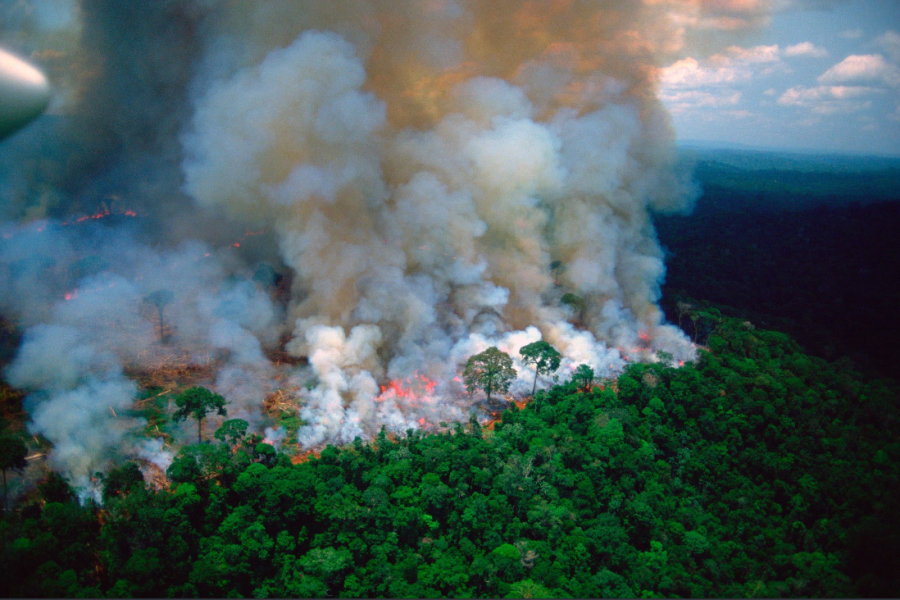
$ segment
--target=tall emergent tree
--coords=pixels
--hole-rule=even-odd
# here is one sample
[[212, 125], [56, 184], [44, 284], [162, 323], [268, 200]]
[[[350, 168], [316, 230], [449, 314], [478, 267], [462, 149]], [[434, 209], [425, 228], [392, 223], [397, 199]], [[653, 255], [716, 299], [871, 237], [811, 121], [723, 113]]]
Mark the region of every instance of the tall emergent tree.
[[533, 364], [535, 368], [535, 376], [533, 385], [532, 396], [535, 394], [537, 379], [539, 375], [545, 375], [556, 371], [559, 367], [561, 358], [560, 354], [552, 345], [545, 341], [541, 340], [522, 347], [520, 350], [523, 362], [527, 364]]
[[225, 416], [227, 412], [225, 408], [225, 400], [222, 396], [202, 387], [191, 387], [175, 397], [175, 402], [178, 409], [173, 415], [174, 421], [182, 421], [190, 417], [197, 419], [198, 433], [198, 443], [202, 442], [201, 432], [202, 428], [202, 421], [208, 413], [215, 411], [221, 416]]
[[479, 388], [486, 392], [488, 401], [490, 401], [492, 393], [497, 390], [502, 393], [507, 391], [511, 382], [516, 376], [516, 372], [513, 366], [512, 358], [506, 353], [501, 351], [496, 347], [491, 347], [486, 350], [469, 358], [464, 370], [463, 377], [467, 388], [470, 393]]
[[167, 289], [160, 289], [151, 293], [144, 298], [144, 302], [148, 303], [157, 309], [159, 318], [159, 328], [160, 342], [165, 342], [164, 325], [163, 313], [165, 306], [174, 302], [174, 293]]
[[26, 466], [27, 448], [21, 437], [5, 430], [6, 426], [6, 422], [0, 422], [0, 470], [2, 470], [3, 478], [4, 510], [8, 512], [8, 503], [7, 470], [13, 469], [21, 472]]

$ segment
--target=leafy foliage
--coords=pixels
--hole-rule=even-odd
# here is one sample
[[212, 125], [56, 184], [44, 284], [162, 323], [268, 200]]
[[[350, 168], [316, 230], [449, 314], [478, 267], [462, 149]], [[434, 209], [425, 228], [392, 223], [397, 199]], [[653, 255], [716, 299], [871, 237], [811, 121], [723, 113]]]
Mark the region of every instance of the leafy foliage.
[[231, 445], [235, 445], [240, 443], [246, 435], [249, 425], [247, 421], [240, 419], [231, 419], [223, 422], [221, 427], [215, 432], [214, 437]]
[[576, 368], [573, 374], [573, 380], [577, 382], [584, 391], [588, 391], [590, 388], [594, 380], [595, 374], [592, 368], [588, 365], [584, 364], [580, 364]]
[[525, 364], [533, 364], [535, 368], [535, 376], [533, 386], [532, 395], [534, 395], [536, 388], [537, 379], [539, 375], [545, 375], [554, 372], [559, 368], [561, 357], [559, 353], [552, 345], [545, 341], [541, 340], [527, 345], [520, 349], [520, 353]]
[[133, 462], [128, 462], [123, 465], [114, 469], [106, 476], [102, 496], [105, 503], [116, 496], [126, 494], [137, 488], [143, 487], [144, 483], [143, 476], [137, 464]]
[[190, 417], [194, 418], [197, 422], [198, 428], [198, 443], [201, 443], [202, 420], [211, 412], [215, 411], [219, 415], [224, 417], [227, 413], [225, 406], [226, 401], [222, 396], [202, 387], [191, 387], [175, 397], [175, 403], [178, 408], [172, 417], [176, 421], [182, 421]]
[[473, 393], [476, 389], [484, 389], [489, 402], [493, 392], [505, 393], [516, 374], [511, 357], [496, 347], [491, 347], [482, 352], [469, 358], [463, 373], [463, 378], [469, 393]]
[[110, 494], [103, 508], [73, 504], [64, 494], [22, 507], [3, 521], [0, 542], [0, 593], [7, 596], [418, 597], [671, 597], [896, 596], [900, 589], [900, 503], [895, 493], [900, 481], [900, 445], [893, 433], [900, 423], [896, 382], [865, 379], [846, 365], [807, 356], [788, 335], [750, 327], [742, 321], [717, 316], [697, 362], [677, 369], [662, 363], [629, 365], [613, 387], [583, 389], [578, 381], [540, 391], [522, 411], [512, 403], [492, 429], [460, 424], [451, 431], [427, 436], [414, 430], [393, 442], [382, 434], [368, 445], [359, 440], [343, 448], [328, 447], [304, 463], [292, 464], [286, 455], [258, 449], [255, 437], [225, 435], [241, 425], [229, 424], [216, 442], [183, 447], [169, 470], [171, 489], [159, 491], [133, 485], [128, 493]]

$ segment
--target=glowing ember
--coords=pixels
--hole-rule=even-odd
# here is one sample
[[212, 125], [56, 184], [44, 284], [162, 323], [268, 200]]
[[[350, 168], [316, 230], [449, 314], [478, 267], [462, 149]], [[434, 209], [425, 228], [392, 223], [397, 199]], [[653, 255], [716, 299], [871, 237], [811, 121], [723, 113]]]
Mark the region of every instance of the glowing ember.
[[113, 212], [106, 208], [94, 214], [81, 216], [71, 221], [65, 221], [60, 224], [64, 226], [81, 223], [92, 220], [96, 220], [106, 218], [112, 216], [137, 217], [137, 213], [132, 210], [126, 210], [122, 212]]

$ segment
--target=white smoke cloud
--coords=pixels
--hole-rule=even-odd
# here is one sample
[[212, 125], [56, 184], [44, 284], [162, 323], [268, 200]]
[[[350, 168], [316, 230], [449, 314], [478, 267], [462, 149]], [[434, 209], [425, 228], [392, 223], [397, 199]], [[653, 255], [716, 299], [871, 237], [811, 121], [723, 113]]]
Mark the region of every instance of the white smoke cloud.
[[160, 469], [164, 473], [172, 463], [174, 459], [175, 453], [171, 450], [166, 448], [163, 439], [159, 438], [141, 440], [137, 448], [136, 455], [137, 457], [154, 465]]
[[[132, 236], [98, 226], [68, 227], [44, 223], [38, 226], [7, 226], [8, 237], [0, 242], [0, 270], [10, 274], [10, 293], [2, 297], [5, 312], [27, 327], [19, 352], [4, 374], [12, 385], [31, 392], [26, 401], [32, 431], [43, 435], [54, 444], [49, 462], [87, 490], [93, 489], [90, 477], [124, 456], [144, 457], [145, 445], [131, 435], [143, 422], [126, 416], [138, 393], [138, 385], [124, 374], [128, 371], [151, 370], [173, 364], [200, 366], [211, 361], [221, 366], [209, 385], [227, 397], [232, 415], [259, 424], [264, 396], [274, 388], [275, 370], [264, 352], [278, 343], [282, 324], [281, 312], [257, 284], [229, 275], [229, 257], [193, 241], [173, 250], [156, 250], [136, 242]], [[170, 291], [172, 302], [162, 309], [169, 343], [161, 344], [157, 309], [144, 299], [159, 289]], [[45, 304], [39, 312], [31, 306], [36, 302]]]
[[[378, 386], [385, 378], [402, 379], [415, 373], [448, 382], [469, 356], [494, 344], [518, 357], [518, 346], [546, 335], [565, 354], [565, 370], [583, 361], [605, 375], [623, 367], [622, 353], [648, 356], [660, 348], [687, 359], [694, 355], [689, 341], [664, 323], [656, 303], [664, 270], [648, 208], [678, 208], [687, 188], [674, 175], [658, 173], [672, 162], [654, 115], [662, 111], [627, 95], [625, 86], [607, 86], [604, 104], [586, 112], [564, 105], [539, 120], [526, 89], [501, 78], [478, 75], [450, 86], [443, 113], [430, 128], [396, 127], [386, 119], [385, 105], [365, 90], [368, 74], [363, 56], [349, 40], [332, 32], [306, 31], [285, 47], [272, 49], [259, 64], [240, 68], [198, 97], [191, 132], [185, 139], [186, 190], [200, 203], [218, 206], [239, 218], [251, 211], [275, 227], [284, 262], [296, 272], [296, 296], [289, 315], [297, 321], [288, 351], [309, 358], [316, 385], [303, 395], [301, 445], [310, 446], [372, 435], [382, 424], [396, 431], [448, 415], [464, 415], [470, 399], [457, 397], [442, 387], [432, 395], [435, 407], [425, 417], [420, 394], [396, 394], [388, 400]], [[550, 271], [553, 259], [564, 263], [560, 284], [585, 298], [587, 331], [572, 327]], [[512, 393], [527, 391], [528, 369], [519, 364], [522, 374]]]
[[85, 343], [75, 328], [56, 325], [42, 325], [31, 329], [26, 335], [18, 356], [8, 369], [7, 376], [11, 384], [22, 389], [37, 390], [26, 399], [25, 405], [31, 417], [30, 430], [42, 434], [55, 444], [50, 459], [51, 466], [73, 475], [76, 485], [87, 486], [94, 472], [105, 468], [113, 450], [119, 447], [127, 433], [135, 424], [133, 419], [118, 416], [116, 411], [128, 410], [137, 391], [137, 386], [123, 376], [120, 366], [112, 354]]
[[[628, 3], [610, 10], [594, 2], [524, 4], [484, 2], [199, 2], [168, 0], [132, 8], [102, 4], [88, 18], [69, 3], [21, 21], [33, 32], [53, 30], [67, 44], [51, 58], [70, 70], [59, 118], [40, 120], [0, 151], [2, 214], [14, 219], [0, 230], [0, 303], [4, 315], [25, 330], [24, 342], [5, 375], [12, 384], [28, 390], [33, 429], [54, 442], [53, 464], [83, 479], [121, 454], [144, 457], [160, 453], [130, 435], [140, 423], [116, 415], [131, 406], [138, 387], [126, 377], [176, 363], [209, 370], [206, 383], [227, 397], [230, 413], [281, 439], [261, 411], [266, 395], [288, 384], [301, 400], [299, 442], [306, 447], [370, 436], [383, 426], [397, 433], [469, 417], [481, 400], [465, 393], [457, 377], [469, 356], [495, 345], [512, 355], [519, 373], [510, 394], [530, 392], [534, 371], [521, 363], [520, 346], [544, 338], [561, 350], [563, 379], [582, 362], [604, 377], [620, 371], [629, 359], [653, 360], [658, 349], [688, 361], [695, 351], [682, 332], [664, 322], [657, 304], [664, 266], [652, 224], [651, 211], [686, 211], [696, 191], [675, 169], [673, 135], [655, 88], [660, 65], [674, 61], [692, 23], [721, 32], [765, 21], [764, 6], [754, 2], [721, 10], [701, 2], [682, 15], [667, 3]], [[134, 208], [139, 220], [75, 227], [67, 218], [105, 208], [114, 213]], [[250, 276], [262, 261], [272, 265], [292, 283], [278, 295]], [[162, 289], [171, 293], [160, 332], [159, 313], [145, 298]], [[282, 348], [299, 360], [296, 367], [272, 364], [268, 356]], [[264, 231], [251, 250], [232, 243], [249, 231]], [[580, 311], [560, 302], [566, 292], [584, 300]]]

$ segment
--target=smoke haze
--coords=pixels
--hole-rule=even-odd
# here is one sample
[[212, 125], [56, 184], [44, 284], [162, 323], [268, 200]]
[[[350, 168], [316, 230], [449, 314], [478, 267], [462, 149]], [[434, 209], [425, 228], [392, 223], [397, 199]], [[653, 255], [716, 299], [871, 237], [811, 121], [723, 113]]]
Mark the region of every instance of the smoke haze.
[[[510, 393], [528, 394], [534, 371], [520, 362], [520, 346], [544, 338], [562, 352], [561, 378], [584, 362], [602, 376], [614, 375], [629, 360], [653, 360], [663, 350], [680, 362], [694, 358], [694, 347], [676, 327], [665, 323], [657, 303], [665, 268], [650, 216], [653, 211], [688, 211], [696, 194], [687, 174], [677, 172], [670, 119], [655, 95], [657, 67], [689, 44], [708, 45], [765, 21], [765, 2], [574, 2], [435, 1], [381, 2], [85, 2], [21, 3], [0, 6], [1, 41], [47, 68], [57, 93], [48, 115], [0, 146], [0, 212], [6, 219], [0, 240], [2, 315], [25, 331], [19, 352], [4, 374], [11, 384], [27, 391], [31, 428], [53, 442], [52, 464], [81, 482], [119, 456], [156, 457], [163, 469], [172, 455], [139, 435], [142, 422], [128, 412], [139, 389], [130, 374], [178, 362], [213, 366], [207, 383], [228, 399], [229, 418], [246, 418], [258, 432], [269, 424], [261, 409], [267, 394], [288, 386], [299, 396], [302, 448], [371, 436], [383, 426], [396, 433], [466, 418], [480, 400], [466, 395], [457, 377], [468, 357], [494, 344], [514, 357], [519, 376]], [[161, 289], [171, 292], [164, 333], [148, 296]], [[299, 361], [275, 364], [270, 357], [282, 349]], [[560, 301], [567, 292], [582, 298], [583, 308]], [[285, 431], [268, 428], [267, 437], [280, 443]], [[97, 211], [108, 218], [74, 222]]]

